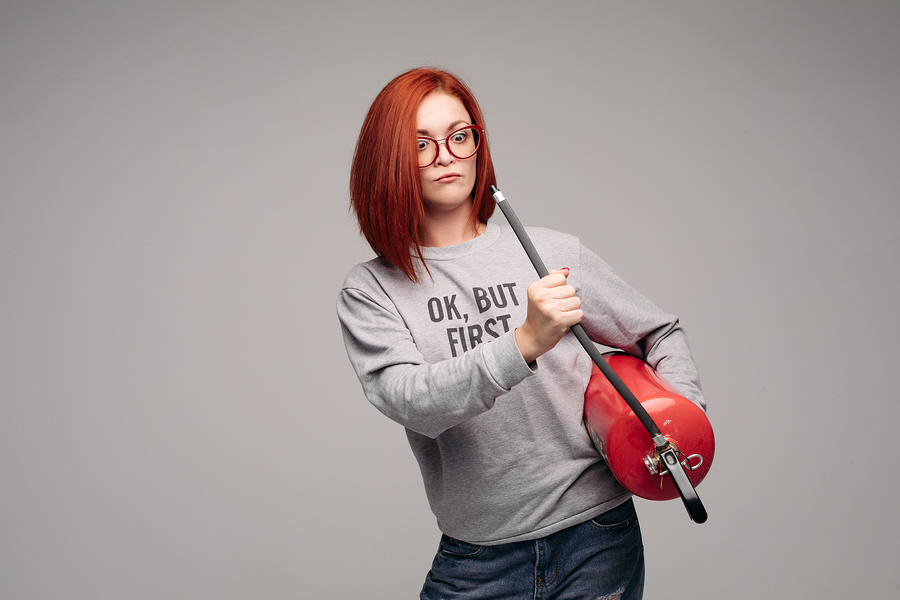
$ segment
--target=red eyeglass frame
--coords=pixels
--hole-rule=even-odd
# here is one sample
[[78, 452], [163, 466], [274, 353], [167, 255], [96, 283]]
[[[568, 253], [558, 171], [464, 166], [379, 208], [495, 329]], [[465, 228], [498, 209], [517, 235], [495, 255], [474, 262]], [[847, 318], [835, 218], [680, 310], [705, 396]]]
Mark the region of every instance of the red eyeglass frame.
[[[470, 124], [458, 128], [449, 133], [443, 138], [439, 140], [428, 136], [419, 135], [416, 139], [421, 139], [428, 140], [434, 143], [437, 150], [434, 159], [428, 165], [419, 165], [419, 168], [426, 168], [435, 164], [440, 154], [440, 146], [442, 143], [453, 157], [459, 160], [465, 160], [474, 156], [480, 148], [482, 139], [484, 135], [483, 128], [477, 124]], [[461, 157], [455, 154], [451, 148], [446, 142], [448, 138], [453, 136], [456, 132], [471, 129], [477, 132], [478, 135], [475, 150], [469, 155], [465, 157]]]

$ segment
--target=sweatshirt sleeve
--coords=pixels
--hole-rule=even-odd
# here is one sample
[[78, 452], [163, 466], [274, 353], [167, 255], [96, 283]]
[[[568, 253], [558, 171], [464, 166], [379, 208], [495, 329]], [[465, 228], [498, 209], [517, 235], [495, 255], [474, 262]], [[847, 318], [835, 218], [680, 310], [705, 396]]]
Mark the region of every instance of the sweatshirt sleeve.
[[677, 317], [667, 314], [622, 280], [614, 270], [594, 253], [582, 246], [581, 253], [582, 281], [581, 297], [586, 308], [583, 325], [590, 338], [597, 343], [620, 349], [643, 359], [684, 396], [706, 411], [706, 405], [700, 385], [699, 378], [686, 337]]
[[418, 349], [400, 314], [387, 296], [367, 293], [361, 289], [344, 287], [338, 297], [337, 308], [346, 350], [368, 400], [386, 416], [415, 432], [434, 438], [444, 431], [492, 408], [496, 399], [522, 380], [536, 372], [536, 364], [525, 364], [511, 331], [460, 356], [429, 364]]

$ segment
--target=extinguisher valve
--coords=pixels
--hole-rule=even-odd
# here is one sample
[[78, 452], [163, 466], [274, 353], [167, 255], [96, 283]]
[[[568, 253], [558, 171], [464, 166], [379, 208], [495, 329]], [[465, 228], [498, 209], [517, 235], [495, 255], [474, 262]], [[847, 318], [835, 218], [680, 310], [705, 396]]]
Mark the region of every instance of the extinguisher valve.
[[655, 475], [659, 473], [659, 459], [650, 455], [648, 455], [643, 458], [643, 461], [651, 475]]

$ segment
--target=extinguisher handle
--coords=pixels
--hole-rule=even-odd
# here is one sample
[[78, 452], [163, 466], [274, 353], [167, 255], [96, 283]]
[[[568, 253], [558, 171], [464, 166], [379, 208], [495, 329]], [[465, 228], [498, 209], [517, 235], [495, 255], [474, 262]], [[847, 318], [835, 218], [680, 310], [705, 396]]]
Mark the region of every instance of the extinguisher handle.
[[684, 465], [680, 461], [676, 452], [671, 446], [659, 454], [673, 480], [685, 507], [691, 519], [698, 524], [706, 522], [708, 515], [694, 487], [684, 469]]

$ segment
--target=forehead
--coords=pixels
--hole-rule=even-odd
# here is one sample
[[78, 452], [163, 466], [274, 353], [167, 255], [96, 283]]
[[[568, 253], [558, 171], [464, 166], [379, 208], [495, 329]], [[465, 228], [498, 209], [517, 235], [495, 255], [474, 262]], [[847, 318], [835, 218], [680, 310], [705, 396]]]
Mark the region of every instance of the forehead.
[[444, 133], [460, 123], [471, 124], [471, 117], [460, 99], [443, 91], [436, 91], [428, 94], [419, 105], [416, 118], [416, 126], [418, 130], [430, 133]]

